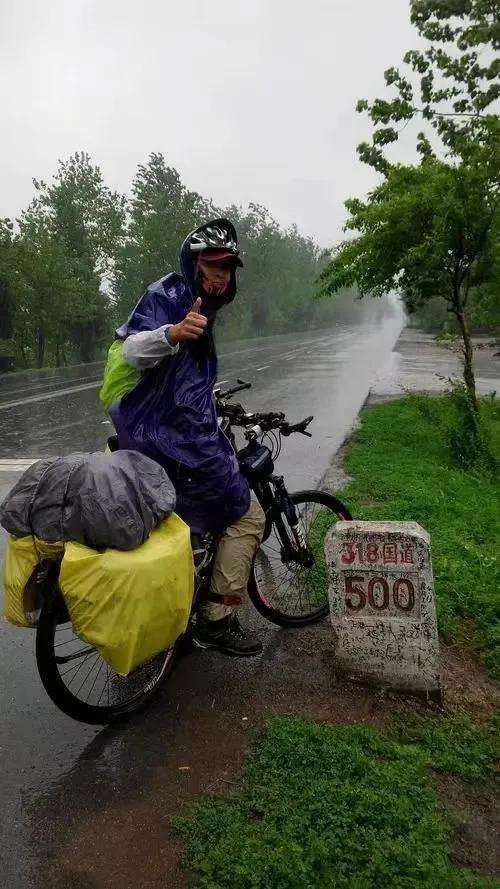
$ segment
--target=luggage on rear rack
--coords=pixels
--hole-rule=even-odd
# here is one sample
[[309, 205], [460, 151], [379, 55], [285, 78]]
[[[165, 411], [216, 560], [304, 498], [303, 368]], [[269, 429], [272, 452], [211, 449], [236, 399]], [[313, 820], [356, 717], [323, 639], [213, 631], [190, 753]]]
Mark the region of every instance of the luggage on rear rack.
[[17, 538], [9, 536], [7, 546], [4, 567], [4, 589], [5, 593], [4, 608], [4, 614], [7, 621], [16, 626], [30, 628], [36, 627], [38, 613], [41, 603], [39, 598], [36, 580], [37, 569], [45, 562], [57, 562], [61, 560], [64, 554], [65, 545], [63, 541], [47, 542], [30, 536]]
[[51, 543], [30, 537], [9, 538], [4, 568], [5, 618], [17, 627], [36, 628], [43, 589], [44, 567], [51, 563], [57, 563], [47, 582], [58, 585], [67, 607], [75, 633], [87, 644], [97, 649], [105, 661], [119, 674], [126, 675], [138, 666], [171, 646], [187, 627], [193, 595], [194, 571], [189, 528], [175, 513], [154, 529], [145, 543], [133, 550], [123, 551], [111, 548], [99, 551], [74, 542], [57, 542]]
[[0, 506], [0, 522], [8, 533], [18, 538], [31, 534], [46, 541], [76, 541], [96, 549], [111, 547], [123, 550], [131, 550], [145, 542], [150, 532], [175, 509], [175, 489], [166, 472], [159, 464], [137, 451], [121, 450], [114, 453], [71, 454], [63, 457], [47, 458], [36, 462], [26, 470]]
[[59, 584], [75, 631], [82, 640], [98, 650], [105, 661], [119, 674], [126, 675], [138, 666], [171, 646], [187, 627], [193, 595], [194, 573], [189, 527], [176, 515], [172, 514], [155, 529], [145, 543], [130, 552], [109, 549], [99, 552], [77, 543], [67, 542], [59, 576]]
[[0, 507], [0, 521], [10, 534], [4, 567], [5, 617], [12, 625], [35, 628], [43, 598], [56, 587], [62, 593], [76, 634], [85, 642], [98, 650], [103, 658], [116, 672], [125, 675], [169, 646], [187, 629], [193, 595], [194, 573], [189, 527], [172, 511], [175, 506], [175, 490], [164, 468], [139, 452], [123, 450], [110, 454], [78, 454], [38, 461], [26, 471]]

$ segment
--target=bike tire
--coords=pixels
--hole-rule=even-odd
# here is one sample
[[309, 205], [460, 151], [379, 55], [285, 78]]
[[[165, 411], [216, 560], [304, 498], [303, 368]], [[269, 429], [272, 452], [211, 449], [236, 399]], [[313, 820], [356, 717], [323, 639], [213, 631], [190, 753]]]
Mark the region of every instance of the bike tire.
[[75, 720], [94, 725], [105, 725], [127, 717], [142, 710], [158, 693], [172, 673], [179, 650], [179, 639], [170, 650], [157, 657], [165, 656], [157, 675], [145, 688], [142, 693], [138, 692], [132, 699], [124, 703], [98, 706], [83, 701], [68, 688], [60, 674], [56, 657], [56, 628], [61, 625], [61, 613], [66, 611], [61, 595], [55, 592], [44, 600], [37, 625], [36, 640], [36, 659], [39, 675], [45, 690], [55, 705], [64, 713]]
[[[250, 599], [260, 614], [274, 624], [284, 627], [300, 627], [317, 622], [325, 618], [330, 610], [326, 594], [327, 576], [324, 577], [324, 593], [326, 601], [311, 603], [312, 607], [308, 611], [306, 606], [300, 614], [285, 610], [286, 600], [284, 595], [281, 604], [277, 595], [271, 595], [270, 584], [263, 579], [263, 570], [260, 570], [259, 560], [267, 559], [270, 565], [271, 561], [266, 553], [273, 530], [274, 525], [271, 525], [254, 560], [249, 580], [248, 591]], [[313, 504], [319, 507], [321, 512], [327, 510], [332, 514], [330, 523], [328, 515], [324, 518], [329, 527], [335, 520], [351, 520], [352, 516], [347, 506], [334, 496], [322, 491], [314, 490], [303, 490], [290, 495], [292, 501], [299, 508], [308, 504]], [[297, 568], [303, 571], [308, 569]], [[273, 560], [277, 562], [274, 555]]]

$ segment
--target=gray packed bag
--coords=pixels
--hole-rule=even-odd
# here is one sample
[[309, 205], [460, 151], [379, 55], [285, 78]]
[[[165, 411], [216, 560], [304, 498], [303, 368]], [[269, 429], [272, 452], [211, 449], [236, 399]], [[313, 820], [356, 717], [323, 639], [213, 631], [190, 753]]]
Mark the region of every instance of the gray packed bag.
[[165, 470], [156, 462], [136, 451], [120, 450], [113, 453], [72, 454], [65, 457], [43, 459], [32, 465], [12, 489], [0, 507], [0, 523], [12, 536], [21, 537], [32, 535], [46, 541], [76, 541], [94, 549], [112, 548], [130, 551], [145, 542], [153, 528], [174, 510], [176, 500], [174, 488]]

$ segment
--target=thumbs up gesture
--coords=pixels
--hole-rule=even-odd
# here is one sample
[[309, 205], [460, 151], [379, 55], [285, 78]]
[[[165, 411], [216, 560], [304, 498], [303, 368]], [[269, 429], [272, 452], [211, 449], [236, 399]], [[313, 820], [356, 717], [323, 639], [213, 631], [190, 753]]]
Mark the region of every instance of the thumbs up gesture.
[[176, 343], [188, 340], [196, 340], [205, 332], [207, 321], [206, 316], [200, 314], [201, 298], [198, 297], [193, 304], [191, 309], [183, 320], [177, 324], [172, 325], [169, 330], [169, 338], [171, 342]]

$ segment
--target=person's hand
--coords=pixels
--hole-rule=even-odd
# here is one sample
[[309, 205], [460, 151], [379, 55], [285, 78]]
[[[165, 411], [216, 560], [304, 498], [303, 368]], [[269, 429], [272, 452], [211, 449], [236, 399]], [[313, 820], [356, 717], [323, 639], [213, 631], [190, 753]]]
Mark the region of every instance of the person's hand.
[[169, 340], [175, 344], [187, 340], [196, 340], [204, 333], [207, 325], [207, 319], [205, 315], [200, 314], [201, 298], [197, 297], [190, 311], [182, 321], [171, 326], [168, 332], [169, 336]]

